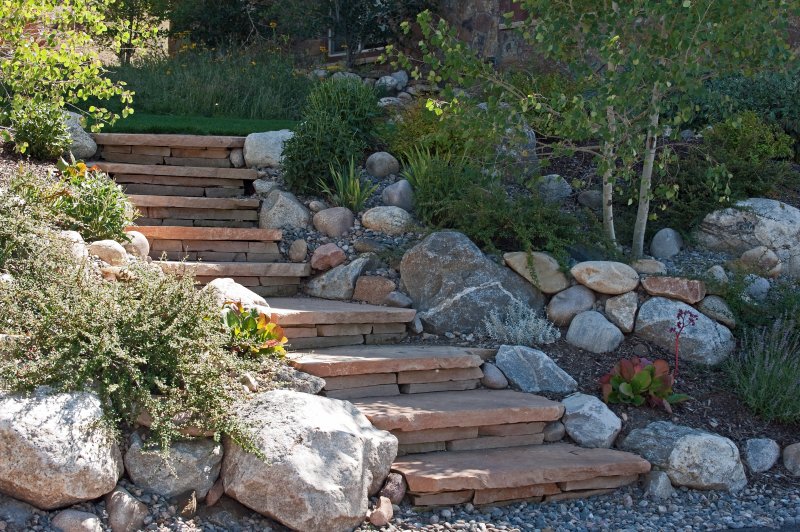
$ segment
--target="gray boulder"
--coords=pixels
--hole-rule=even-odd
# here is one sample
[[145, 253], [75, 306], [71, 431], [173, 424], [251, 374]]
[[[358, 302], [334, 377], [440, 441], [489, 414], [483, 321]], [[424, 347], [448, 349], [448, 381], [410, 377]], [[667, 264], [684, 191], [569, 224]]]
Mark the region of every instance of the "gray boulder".
[[294, 133], [287, 129], [282, 130], [258, 133], [252, 133], [246, 137], [243, 150], [243, 154], [246, 166], [251, 168], [266, 167], [280, 167], [283, 159], [283, 151], [285, 142], [293, 137]]
[[755, 438], [746, 440], [744, 447], [744, 460], [751, 471], [759, 473], [767, 471], [773, 467], [780, 457], [781, 449], [777, 442], [768, 438]]
[[598, 190], [584, 190], [579, 193], [577, 199], [578, 203], [583, 206], [596, 211], [601, 211], [603, 202], [602, 197], [602, 192]]
[[603, 353], [610, 352], [617, 348], [623, 340], [624, 336], [621, 331], [601, 314], [595, 311], [585, 311], [575, 316], [571, 322], [565, 339], [569, 344], [594, 353]]
[[499, 348], [496, 357], [496, 364], [510, 382], [524, 392], [533, 393], [549, 392], [563, 394], [574, 392], [577, 388], [577, 382], [542, 351], [524, 346], [514, 346], [504, 345]]
[[712, 212], [706, 216], [694, 235], [700, 244], [710, 249], [739, 255], [758, 246], [763, 246], [774, 251], [783, 264], [783, 271], [793, 278], [800, 278], [800, 211], [796, 208], [776, 200], [761, 198], [751, 198], [738, 203], [733, 207]]
[[401, 279], [413, 301], [426, 330], [438, 334], [454, 331], [477, 333], [483, 330], [484, 322], [492, 308], [506, 309], [516, 305], [526, 306], [537, 312], [541, 311], [544, 300], [541, 292], [511, 270], [499, 266], [484, 256], [480, 249], [463, 234], [449, 231], [433, 233], [405, 254], [400, 265]]
[[146, 260], [150, 252], [150, 245], [145, 235], [137, 231], [127, 231], [126, 234], [129, 240], [122, 243], [123, 247], [127, 253], [139, 259]]
[[575, 316], [582, 312], [590, 310], [594, 307], [596, 297], [593, 291], [581, 285], [576, 285], [559, 292], [552, 297], [547, 307], [547, 316], [555, 325], [562, 326], [568, 326]]
[[361, 257], [346, 265], [340, 265], [308, 281], [304, 289], [305, 293], [313, 297], [338, 300], [348, 300], [352, 299], [358, 277], [362, 274], [368, 263], [369, 259], [365, 257]]
[[747, 480], [737, 447], [730, 439], [711, 433], [663, 421], [650, 423], [647, 427], [633, 430], [618, 447], [636, 453], [667, 473], [673, 485], [690, 487], [696, 489], [715, 489], [737, 491], [745, 487]]
[[122, 487], [117, 487], [114, 491], [110, 493], [105, 497], [106, 509], [108, 513], [108, 519], [112, 532], [134, 532], [142, 530], [144, 520], [149, 513], [146, 505], [135, 498]]
[[396, 87], [398, 91], [401, 91], [407, 87], [409, 81], [409, 77], [408, 73], [404, 70], [400, 70], [389, 74], [398, 82]]
[[294, 228], [310, 229], [311, 217], [309, 210], [290, 192], [274, 189], [261, 204], [259, 212], [259, 227], [264, 228], [272, 228], [276, 229], [286, 226]]
[[375, 84], [376, 89], [384, 91], [385, 93], [392, 94], [398, 91], [398, 80], [392, 76], [383, 76], [378, 79]]
[[638, 296], [636, 292], [628, 292], [628, 293], [609, 298], [606, 302], [604, 311], [607, 319], [624, 333], [629, 333], [633, 331], [635, 324], [635, 318], [638, 307]]
[[392, 206], [377, 206], [365, 212], [362, 217], [362, 223], [364, 227], [371, 230], [389, 235], [401, 235], [413, 229], [414, 222], [412, 217], [408, 212], [401, 208]]
[[545, 202], [552, 203], [561, 203], [573, 194], [572, 186], [561, 176], [557, 174], [551, 174], [542, 177], [540, 181], [537, 182], [536, 186], [540, 196]]
[[653, 237], [650, 248], [651, 255], [659, 259], [669, 259], [676, 255], [683, 249], [684, 245], [683, 239], [679, 233], [673, 229], [669, 228], [662, 228]]
[[691, 312], [697, 315], [696, 325], [684, 328], [680, 341], [680, 357], [691, 362], [713, 365], [720, 363], [730, 355], [735, 347], [735, 341], [729, 329], [684, 303], [659, 297], [654, 297], [645, 302], [640, 308], [636, 320], [635, 335], [652, 342], [666, 350], [674, 349], [675, 336], [669, 329], [675, 325], [678, 311]]
[[402, 179], [386, 187], [382, 193], [382, 201], [385, 205], [398, 207], [406, 211], [413, 211], [414, 203], [414, 193], [409, 181]]
[[755, 301], [762, 302], [766, 299], [771, 288], [769, 280], [754, 274], [748, 274], [745, 278], [744, 294]]
[[95, 396], [86, 392], [49, 394], [49, 390], [41, 388], [32, 396], [10, 395], [0, 396], [0, 491], [42, 509], [54, 509], [97, 498], [113, 490], [123, 471], [122, 458], [111, 431], [105, 426], [100, 400]]
[[349, 231], [353, 226], [356, 218], [351, 210], [342, 206], [322, 210], [316, 213], [313, 218], [313, 222], [314, 226], [317, 230], [330, 237], [340, 237]]
[[592, 448], [610, 448], [621, 430], [622, 422], [601, 400], [594, 396], [580, 393], [576, 393], [565, 398], [562, 402], [565, 408], [565, 412], [561, 421], [564, 425], [567, 433], [579, 446]]
[[282, 389], [311, 394], [314, 395], [319, 394], [325, 385], [324, 379], [295, 369], [289, 366], [283, 365], [278, 365], [273, 375], [273, 381], [279, 384]]
[[266, 197], [270, 195], [274, 190], [280, 188], [277, 182], [271, 179], [258, 179], [253, 181], [253, 185], [255, 194], [261, 196]]
[[128, 475], [135, 485], [148, 491], [170, 498], [191, 490], [195, 491], [198, 499], [204, 498], [219, 476], [223, 453], [222, 445], [210, 439], [200, 439], [174, 442], [166, 453], [158, 449], [145, 449], [143, 440], [137, 432], [131, 436], [131, 443], [124, 457], [125, 467]]
[[68, 509], [61, 511], [53, 517], [51, 522], [53, 526], [62, 531], [67, 532], [103, 532], [102, 522], [95, 514], [78, 510]]
[[378, 178], [382, 178], [391, 174], [395, 174], [399, 173], [400, 169], [399, 161], [394, 156], [387, 152], [377, 152], [370, 155], [366, 162], [366, 170], [368, 174]]
[[98, 147], [91, 135], [85, 131], [81, 123], [81, 115], [66, 110], [65, 115], [65, 123], [72, 142], [68, 150], [74, 156], [76, 160], [88, 160], [92, 158], [97, 151]]
[[485, 387], [491, 389], [504, 389], [509, 386], [509, 382], [503, 372], [494, 364], [487, 362], [481, 366], [483, 373], [483, 377], [481, 380], [481, 384]]
[[731, 329], [735, 328], [736, 321], [732, 311], [726, 302], [722, 297], [715, 295], [708, 295], [696, 305], [698, 310], [710, 318], [722, 324]]
[[644, 491], [646, 496], [658, 500], [670, 499], [675, 491], [667, 474], [662, 471], [651, 471], [645, 475], [644, 484]]
[[783, 451], [783, 466], [794, 476], [800, 476], [800, 442], [786, 446]]
[[263, 306], [269, 307], [265, 299], [248, 288], [238, 283], [233, 278], [216, 278], [206, 285], [205, 290], [214, 291], [220, 306], [227, 302], [236, 302], [240, 303], [245, 307]]
[[397, 453], [397, 438], [389, 433], [374, 428], [364, 415], [349, 402], [289, 391], [278, 390], [260, 394], [237, 409], [237, 415], [250, 432], [253, 442], [267, 461], [245, 451], [231, 440], [226, 440], [222, 474], [226, 494], [258, 512], [277, 520], [292, 529], [310, 532], [334, 532], [351, 530], [363, 521], [368, 509], [368, 497], [379, 491]]

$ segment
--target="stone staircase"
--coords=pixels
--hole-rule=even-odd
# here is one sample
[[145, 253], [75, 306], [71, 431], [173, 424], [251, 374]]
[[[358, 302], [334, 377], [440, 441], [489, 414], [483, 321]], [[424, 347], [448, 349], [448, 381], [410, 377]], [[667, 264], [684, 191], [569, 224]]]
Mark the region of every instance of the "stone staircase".
[[419, 506], [449, 505], [470, 502], [477, 505], [521, 500], [550, 501], [601, 494], [636, 481], [639, 474], [649, 471], [651, 464], [636, 455], [609, 449], [586, 449], [554, 441], [562, 436], [547, 429], [562, 417], [565, 408], [559, 403], [536, 395], [508, 390], [480, 389], [481, 364], [495, 353], [491, 350], [443, 346], [385, 346], [343, 347], [290, 353], [290, 360], [293, 367], [326, 379], [325, 393], [330, 397], [351, 400], [377, 428], [392, 432], [398, 439], [400, 451], [392, 469], [405, 477], [412, 503]]
[[325, 395], [352, 401], [376, 427], [392, 432], [399, 440], [399, 455], [392, 469], [406, 477], [411, 501], [419, 507], [463, 503], [486, 504], [522, 500], [548, 501], [600, 494], [632, 482], [651, 467], [648, 462], [635, 455], [607, 449], [585, 449], [559, 442], [564, 432], [551, 430], [564, 413], [563, 405], [543, 397], [509, 390], [481, 389], [482, 365], [495, 351], [468, 347], [396, 345], [406, 338], [408, 325], [415, 317], [415, 310], [295, 297], [301, 280], [311, 274], [310, 264], [285, 262], [278, 249], [282, 231], [258, 228], [259, 201], [248, 196], [257, 172], [242, 168], [244, 138], [183, 135], [96, 134], [103, 160], [94, 162], [122, 185], [143, 216], [132, 229], [143, 233], [151, 244], [151, 256], [167, 272], [191, 272], [201, 284], [226, 276], [269, 299], [271, 319], [283, 327], [290, 342], [290, 363], [298, 369], [326, 379]]

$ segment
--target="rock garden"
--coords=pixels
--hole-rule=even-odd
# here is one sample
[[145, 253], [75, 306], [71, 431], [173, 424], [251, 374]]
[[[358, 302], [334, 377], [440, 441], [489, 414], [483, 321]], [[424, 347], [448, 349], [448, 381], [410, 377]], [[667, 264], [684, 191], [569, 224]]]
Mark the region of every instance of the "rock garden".
[[[530, 46], [563, 31], [563, 48], [542, 50], [542, 71], [497, 68], [467, 46], [451, 26], [428, 11], [396, 27], [395, 41], [373, 65], [330, 68], [313, 61], [293, 74], [304, 91], [292, 128], [227, 135], [91, 132], [91, 124], [114, 113], [94, 106], [65, 114], [57, 82], [38, 105], [25, 82], [45, 74], [12, 70], [8, 57], [26, 57], [31, 20], [49, 12], [54, 18], [51, 41], [71, 38], [63, 12], [32, 4], [0, 22], [15, 37], [0, 45], [0, 82], [10, 96], [0, 98], [0, 125], [6, 141], [0, 155], [0, 531], [269, 530], [327, 531], [408, 530], [697, 530], [800, 527], [800, 180], [796, 50], [786, 41], [781, 20], [793, 14], [782, 2], [758, 14], [686, 1], [672, 28], [662, 27], [665, 6], [636, 15], [660, 31], [653, 41], [620, 22], [632, 13], [593, 14], [591, 37], [571, 26], [576, 13], [523, 1]], [[698, 29], [693, 14], [702, 8], [720, 29], [688, 45], [677, 36]], [[126, 89], [98, 71], [93, 103], [116, 95], [127, 106]], [[79, 88], [89, 81], [53, 49], [46, 58]], [[723, 46], [738, 35], [755, 72], [746, 78], [736, 69], [742, 58]], [[87, 43], [105, 30], [86, 25]], [[715, 62], [698, 51], [717, 49]]]

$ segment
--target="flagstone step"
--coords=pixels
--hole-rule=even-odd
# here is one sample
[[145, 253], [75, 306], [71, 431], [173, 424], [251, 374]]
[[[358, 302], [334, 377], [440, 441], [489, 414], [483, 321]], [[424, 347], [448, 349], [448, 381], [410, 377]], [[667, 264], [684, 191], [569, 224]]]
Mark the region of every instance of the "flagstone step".
[[305, 277], [309, 275], [311, 269], [309, 264], [281, 263], [258, 263], [236, 262], [193, 262], [159, 261], [154, 263], [159, 265], [163, 271], [179, 275], [189, 273], [196, 276], [209, 277], [234, 277], [238, 276], [259, 277]]
[[450, 452], [440, 452], [403, 456], [394, 461], [392, 469], [405, 477], [412, 502], [417, 505], [446, 505], [470, 502], [481, 504], [523, 499], [552, 500], [593, 495], [600, 490], [612, 489], [637, 481], [638, 475], [650, 471], [650, 463], [635, 454], [608, 449], [586, 449], [567, 444], [560, 443], [496, 449]]
[[269, 300], [272, 319], [277, 321], [283, 327], [310, 327], [325, 324], [362, 324], [407, 323], [412, 321], [416, 315], [415, 310], [345, 302], [313, 298], [277, 298]]
[[282, 231], [278, 229], [240, 228], [221, 228], [166, 226], [129, 226], [126, 230], [140, 232], [149, 239], [164, 240], [191, 241], [195, 240], [206, 241], [242, 241], [265, 242], [279, 242], [282, 238]]
[[146, 195], [128, 194], [130, 201], [138, 208], [178, 208], [232, 210], [249, 210], [258, 209], [260, 204], [260, 200], [256, 198], [219, 198]]
[[237, 136], [166, 134], [140, 134], [118, 133], [97, 133], [93, 135], [97, 145], [130, 146], [147, 146], [181, 148], [243, 148], [246, 137]]
[[86, 162], [88, 166], [96, 166], [113, 176], [114, 174], [160, 176], [171, 176], [181, 178], [212, 178], [216, 179], [251, 180], [257, 179], [257, 173], [255, 169], [235, 168], [214, 168], [208, 167], [174, 166], [159, 164], [141, 164], [101, 161]]

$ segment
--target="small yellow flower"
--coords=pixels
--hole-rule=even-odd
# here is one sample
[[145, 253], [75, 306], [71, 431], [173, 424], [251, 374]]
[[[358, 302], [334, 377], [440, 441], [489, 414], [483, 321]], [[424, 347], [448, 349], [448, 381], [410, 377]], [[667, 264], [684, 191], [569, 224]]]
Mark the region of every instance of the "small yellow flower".
[[255, 61], [251, 61], [251, 65], [254, 66], [257, 64]]
[[326, 46], [325, 45], [321, 45], [319, 48], [320, 52], [322, 53], [326, 53], [328, 50]]
[[278, 25], [276, 21], [270, 21], [269, 23], [269, 27], [273, 29], [275, 29], [277, 26]]

